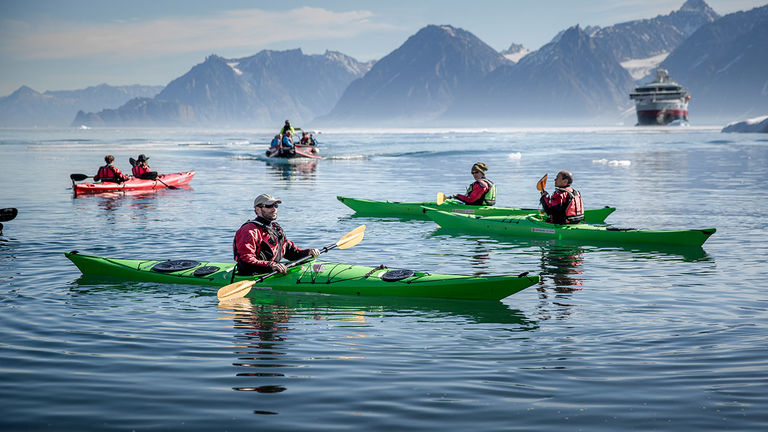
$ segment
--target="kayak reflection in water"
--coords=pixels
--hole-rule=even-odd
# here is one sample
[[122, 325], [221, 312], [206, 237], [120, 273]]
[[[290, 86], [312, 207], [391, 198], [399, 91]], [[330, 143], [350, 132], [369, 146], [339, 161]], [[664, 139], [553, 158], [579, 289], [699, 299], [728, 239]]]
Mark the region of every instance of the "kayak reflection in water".
[[472, 166], [471, 173], [474, 177], [475, 181], [469, 185], [465, 195], [459, 194], [448, 196], [447, 198], [457, 199], [468, 205], [476, 205], [491, 206], [495, 205], [496, 199], [496, 187], [494, 183], [485, 177], [485, 173], [489, 168], [484, 162], [477, 162]]
[[239, 228], [233, 240], [233, 248], [234, 258], [237, 263], [237, 274], [248, 275], [267, 273], [274, 271], [286, 274], [288, 268], [281, 262], [284, 257], [289, 260], [294, 261], [311, 255], [315, 257], [321, 253], [318, 249], [302, 249], [286, 238], [281, 226], [276, 222], [278, 210], [278, 205], [283, 202], [268, 194], [261, 194], [254, 201], [254, 209], [257, 218], [248, 221]]
[[551, 196], [542, 188], [540, 201], [544, 211], [549, 216], [547, 222], [558, 224], [576, 224], [584, 222], [584, 209], [582, 199], [580, 193], [571, 187], [573, 180], [573, 175], [568, 171], [560, 171], [555, 178], [555, 190]]

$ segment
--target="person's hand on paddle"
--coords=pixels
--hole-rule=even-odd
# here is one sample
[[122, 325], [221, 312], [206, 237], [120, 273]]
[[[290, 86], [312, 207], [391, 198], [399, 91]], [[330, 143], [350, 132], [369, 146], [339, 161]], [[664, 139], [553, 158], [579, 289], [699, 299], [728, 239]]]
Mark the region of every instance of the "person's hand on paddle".
[[286, 274], [287, 272], [287, 268], [284, 264], [276, 262], [271, 262], [270, 265], [270, 269], [273, 271], [278, 272], [282, 274]]
[[319, 249], [310, 249], [310, 255], [314, 258], [315, 258], [321, 254], [319, 253], [321, 253]]

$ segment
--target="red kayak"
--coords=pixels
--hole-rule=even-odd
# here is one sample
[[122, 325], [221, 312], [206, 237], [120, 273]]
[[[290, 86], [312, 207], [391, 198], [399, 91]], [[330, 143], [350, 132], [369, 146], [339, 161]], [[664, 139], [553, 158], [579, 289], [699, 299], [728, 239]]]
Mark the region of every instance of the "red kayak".
[[94, 193], [135, 190], [143, 190], [169, 188], [174, 189], [179, 186], [187, 185], [192, 179], [196, 171], [189, 171], [167, 174], [162, 174], [158, 175], [156, 180], [131, 178], [125, 182], [119, 183], [107, 182], [95, 183], [91, 182], [75, 183], [73, 178], [73, 187], [75, 194]]

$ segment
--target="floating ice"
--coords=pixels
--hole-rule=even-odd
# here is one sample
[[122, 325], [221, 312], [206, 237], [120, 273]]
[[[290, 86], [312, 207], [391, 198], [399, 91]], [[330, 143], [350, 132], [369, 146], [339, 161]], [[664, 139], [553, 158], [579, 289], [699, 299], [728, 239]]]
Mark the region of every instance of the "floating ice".
[[522, 154], [519, 152], [514, 152], [516, 153], [511, 153], [507, 156], [511, 159], [514, 159], [519, 160], [522, 158]]
[[631, 165], [631, 161], [627, 160], [609, 160], [605, 158], [591, 161], [594, 163], [611, 166], [629, 166]]

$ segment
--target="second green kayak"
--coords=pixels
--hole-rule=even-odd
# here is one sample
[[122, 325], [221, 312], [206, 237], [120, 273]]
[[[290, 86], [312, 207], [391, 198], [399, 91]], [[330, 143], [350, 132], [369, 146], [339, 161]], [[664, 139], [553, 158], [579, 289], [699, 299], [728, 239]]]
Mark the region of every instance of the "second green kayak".
[[[329, 262], [310, 261], [302, 265], [291, 268], [286, 275], [275, 275], [254, 286], [247, 297], [257, 296], [259, 291], [267, 290], [365, 296], [416, 297], [473, 300], [500, 300], [539, 282], [540, 276], [523, 274], [516, 276], [472, 276], [437, 274], [401, 269], [397, 270], [379, 266], [363, 266]], [[84, 275], [141, 281], [184, 284], [207, 285], [220, 287], [231, 283], [234, 263], [201, 262], [190, 260], [152, 260], [120, 259], [86, 255], [73, 250], [65, 254], [79, 269]], [[235, 276], [234, 281], [258, 279], [259, 275], [251, 276]]]
[[618, 228], [585, 224], [563, 225], [554, 224], [545, 222], [541, 216], [479, 216], [451, 213], [425, 207], [425, 214], [441, 227], [446, 229], [487, 233], [523, 237], [531, 237], [558, 240], [571, 240], [585, 243], [596, 242], [630, 243], [682, 246], [701, 246], [710, 236], [716, 232], [716, 228], [681, 230], [642, 230], [631, 228]]
[[[530, 208], [514, 208], [491, 206], [476, 206], [466, 205], [456, 200], [448, 200], [438, 207], [436, 201], [414, 202], [378, 201], [337, 196], [338, 200], [352, 209], [357, 213], [363, 215], [419, 218], [427, 219], [422, 207], [436, 208], [443, 211], [464, 214], [484, 216], [538, 215], [541, 210]], [[616, 210], [616, 208], [607, 206], [603, 208], [591, 209], [585, 209], [585, 223], [602, 224], [608, 216]]]

